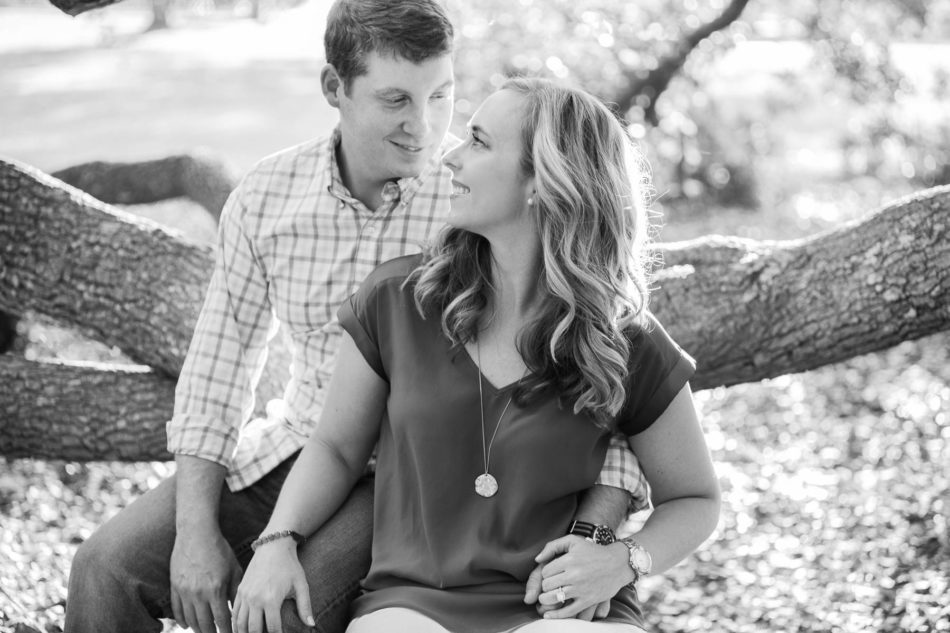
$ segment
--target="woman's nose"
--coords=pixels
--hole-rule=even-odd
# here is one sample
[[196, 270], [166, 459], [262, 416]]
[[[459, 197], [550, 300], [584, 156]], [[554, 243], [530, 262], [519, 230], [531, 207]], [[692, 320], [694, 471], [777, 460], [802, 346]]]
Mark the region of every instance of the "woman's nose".
[[445, 153], [442, 158], [442, 163], [447, 167], [454, 171], [458, 170], [460, 162], [459, 161], [460, 150], [463, 146], [463, 142], [461, 142]]

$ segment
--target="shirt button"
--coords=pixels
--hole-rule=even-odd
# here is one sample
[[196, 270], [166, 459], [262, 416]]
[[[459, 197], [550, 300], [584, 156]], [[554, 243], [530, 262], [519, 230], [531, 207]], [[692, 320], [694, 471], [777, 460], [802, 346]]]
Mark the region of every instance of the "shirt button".
[[369, 224], [364, 227], [364, 232], [366, 235], [373, 236], [377, 235], [379, 231], [378, 224]]

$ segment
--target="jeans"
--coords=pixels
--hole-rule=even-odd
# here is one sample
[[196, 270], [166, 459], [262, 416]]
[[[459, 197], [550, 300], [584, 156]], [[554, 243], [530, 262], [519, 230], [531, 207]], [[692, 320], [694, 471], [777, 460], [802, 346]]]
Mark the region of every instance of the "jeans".
[[[170, 559], [175, 539], [175, 497], [176, 477], [172, 476], [154, 489], [146, 493], [105, 524], [80, 546], [72, 563], [66, 604], [65, 633], [159, 633], [163, 628], [157, 618], [173, 618], [170, 603]], [[359, 591], [358, 582], [369, 570], [372, 534], [373, 480], [368, 477], [360, 480], [336, 514], [300, 547], [298, 554], [307, 576], [317, 631], [323, 633], [343, 633], [349, 618], [349, 604]], [[266, 526], [283, 482], [293, 463], [293, 457], [251, 486], [234, 494], [223, 486], [219, 514], [219, 527], [245, 569], [252, 555], [250, 545]], [[299, 620], [294, 602], [288, 599], [283, 606], [282, 623], [284, 632], [312, 632]]]

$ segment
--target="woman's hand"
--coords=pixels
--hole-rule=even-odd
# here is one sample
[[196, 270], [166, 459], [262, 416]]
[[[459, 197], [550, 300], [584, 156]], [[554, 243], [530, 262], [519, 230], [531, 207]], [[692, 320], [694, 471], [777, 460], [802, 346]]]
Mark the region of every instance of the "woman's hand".
[[[539, 615], [544, 616], [545, 613], [556, 610], [559, 605], [547, 605], [541, 604], [538, 600], [541, 590], [543, 564], [551, 561], [546, 560], [538, 564], [531, 573], [526, 583], [526, 590], [524, 602], [529, 605], [534, 604]], [[602, 619], [608, 615], [610, 610], [610, 599], [588, 608], [578, 613], [574, 617], [579, 620], [590, 621]]]
[[585, 619], [605, 617], [609, 609], [609, 602], [623, 586], [633, 580], [634, 574], [628, 563], [628, 550], [622, 542], [606, 546], [597, 545], [577, 535], [569, 535], [549, 542], [535, 559], [541, 566], [541, 592], [538, 596], [539, 612], [546, 618], [555, 619], [579, 616]]
[[232, 612], [232, 626], [235, 633], [281, 633], [281, 607], [286, 598], [295, 598], [300, 619], [311, 627], [315, 625], [309, 597], [309, 587], [302, 567], [296, 553], [296, 542], [292, 539], [282, 539], [263, 544], [252, 558], [237, 592]]

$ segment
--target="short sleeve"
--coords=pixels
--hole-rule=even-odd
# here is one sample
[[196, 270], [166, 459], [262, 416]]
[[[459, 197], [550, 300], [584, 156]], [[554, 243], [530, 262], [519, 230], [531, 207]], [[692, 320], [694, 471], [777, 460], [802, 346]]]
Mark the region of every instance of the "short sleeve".
[[407, 320], [407, 315], [414, 310], [411, 293], [403, 287], [407, 277], [421, 263], [421, 254], [396, 258], [379, 265], [362, 283], [356, 293], [342, 303], [337, 313], [338, 320], [341, 326], [352, 338], [369, 366], [384, 380], [389, 382], [389, 372], [387, 368], [394, 355], [394, 347], [400, 343], [400, 334], [394, 334]]
[[695, 362], [690, 355], [681, 349], [652, 315], [647, 315], [644, 325], [631, 335], [631, 355], [629, 364], [630, 372], [627, 383], [627, 395], [625, 403], [618, 417], [617, 426], [625, 435], [634, 435], [647, 429], [658, 419], [695, 372]]
[[379, 321], [378, 317], [380, 313], [378, 303], [379, 298], [377, 284], [368, 278], [350, 298], [343, 302], [338, 310], [338, 319], [343, 329], [351, 336], [362, 355], [372, 369], [382, 378], [388, 382], [388, 378], [383, 365], [379, 342]]

